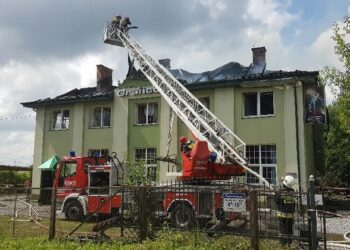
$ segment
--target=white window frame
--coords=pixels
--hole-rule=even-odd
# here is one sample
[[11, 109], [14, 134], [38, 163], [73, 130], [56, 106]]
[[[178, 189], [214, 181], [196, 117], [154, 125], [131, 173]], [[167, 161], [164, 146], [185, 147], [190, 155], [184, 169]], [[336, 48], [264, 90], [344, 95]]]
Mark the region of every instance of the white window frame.
[[92, 155], [92, 151], [98, 152], [99, 153], [99, 157], [100, 155], [101, 157], [104, 150], [106, 154], [103, 154], [104, 156], [109, 155], [109, 149], [107, 148], [104, 148], [100, 149], [88, 149], [88, 155], [91, 156], [95, 156], [93, 155]]
[[[111, 121], [112, 111], [111, 107], [94, 107], [90, 115], [91, 116], [90, 123], [90, 128], [110, 128], [111, 126]], [[100, 118], [100, 124], [96, 126], [94, 126], [94, 120], [95, 118], [94, 113], [96, 109], [100, 109], [101, 113]], [[109, 109], [110, 113], [109, 122], [109, 126], [105, 126], [104, 123], [103, 117], [105, 109], [106, 110]]]
[[[135, 108], [135, 125], [154, 125], [158, 124], [159, 119], [158, 112], [159, 107], [158, 102], [152, 101], [148, 102], [136, 103]], [[151, 104], [155, 104], [157, 108], [156, 107], [156, 111], [155, 115], [157, 119], [156, 122], [151, 123], [148, 121], [149, 105]], [[144, 123], [139, 123], [138, 111], [139, 105], [146, 105], [146, 122]]]
[[[154, 181], [156, 181], [157, 177], [157, 165], [155, 160], [154, 159], [154, 163], [149, 164], [147, 163], [149, 159], [147, 158], [150, 156], [149, 153], [150, 150], [154, 150], [154, 155], [152, 156], [156, 156], [157, 152], [157, 149], [154, 147], [149, 147], [147, 148], [135, 148], [135, 157], [135, 161], [141, 161], [145, 163], [144, 165], [145, 167], [145, 175], [147, 176], [150, 170], [155, 172]], [[145, 150], [145, 157], [143, 158], [139, 158], [139, 160], [136, 156], [137, 156], [137, 150]]]
[[[246, 148], [246, 157], [248, 160], [248, 167], [252, 168], [259, 168], [259, 170], [258, 174], [259, 174], [265, 178], [271, 185], [276, 185], [277, 183], [277, 175], [278, 177], [277, 168], [277, 152], [276, 145], [274, 144], [265, 144], [263, 145], [247, 145]], [[275, 150], [274, 151], [275, 156], [274, 161], [276, 163], [272, 163], [266, 164], [268, 163], [262, 163], [262, 146], [274, 146]], [[248, 148], [251, 147], [258, 147], [258, 163], [249, 163], [248, 152], [249, 152]], [[264, 171], [267, 168], [273, 168], [275, 169], [275, 173], [274, 182], [271, 181], [271, 178], [269, 178], [263, 175]], [[260, 180], [257, 182], [250, 182], [250, 178], [247, 176], [251, 175], [248, 171], [246, 174], [246, 182], [251, 185], [263, 185], [264, 183]]]
[[[243, 95], [243, 117], [246, 118], [266, 117], [276, 116], [275, 115], [275, 104], [274, 91], [270, 90], [266, 90], [268, 91], [256, 91], [244, 92]], [[265, 114], [261, 114], [261, 104], [260, 106], [261, 100], [261, 94], [264, 93], [272, 93], [273, 109], [273, 113], [264, 115]], [[248, 94], [257, 94], [257, 114], [255, 115], [246, 115], [245, 112], [246, 108], [245, 101], [245, 96]]]
[[[58, 130], [67, 130], [69, 129], [70, 121], [70, 110], [68, 109], [57, 109], [52, 111], [52, 119], [51, 130], [57, 131]], [[56, 113], [60, 113], [61, 115], [60, 120], [61, 118], [61, 123], [60, 128], [56, 128], [55, 126], [56, 122], [54, 113], [55, 114]], [[68, 119], [64, 120], [64, 119], [63, 115], [65, 111], [68, 111]], [[63, 124], [65, 124], [65, 127], [63, 127]]]

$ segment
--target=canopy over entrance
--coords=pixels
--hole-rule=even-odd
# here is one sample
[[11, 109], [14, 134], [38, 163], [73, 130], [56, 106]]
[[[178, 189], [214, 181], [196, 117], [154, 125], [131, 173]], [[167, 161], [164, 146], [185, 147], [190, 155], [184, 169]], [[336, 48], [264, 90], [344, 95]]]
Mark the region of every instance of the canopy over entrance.
[[52, 157], [48, 160], [39, 166], [38, 168], [48, 170], [53, 170], [56, 165], [60, 160], [58, 156], [54, 156]]

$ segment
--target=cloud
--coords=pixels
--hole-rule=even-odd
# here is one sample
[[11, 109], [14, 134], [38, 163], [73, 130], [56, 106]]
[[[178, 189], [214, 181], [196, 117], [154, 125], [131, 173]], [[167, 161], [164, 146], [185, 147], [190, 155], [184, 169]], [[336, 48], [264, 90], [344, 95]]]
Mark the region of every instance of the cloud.
[[[33, 151], [33, 142], [26, 137], [26, 133], [34, 132], [35, 119], [21, 119], [1, 120], [1, 117], [16, 117], [20, 115], [31, 115], [35, 114], [32, 110], [21, 107], [20, 102], [36, 100], [40, 98], [54, 97], [75, 88], [95, 86], [96, 76], [96, 64], [104, 64], [114, 70], [114, 83], [124, 79], [127, 71], [127, 49], [102, 44], [102, 29], [105, 22], [113, 16], [119, 14], [130, 17], [133, 24], [140, 28], [130, 32], [155, 59], [171, 58], [173, 68], [182, 68], [194, 72], [200, 72], [213, 69], [231, 61], [235, 61], [247, 66], [252, 61], [251, 47], [265, 45], [267, 49], [267, 69], [309, 69], [319, 69], [326, 65], [337, 65], [334, 57], [328, 31], [323, 32], [309, 43], [294, 44], [288, 41], [295, 39], [302, 41], [304, 29], [300, 6], [294, 6], [294, 1], [260, 0], [198, 0], [192, 1], [182, 0], [176, 1], [164, 0], [142, 1], [138, 0], [118, 1], [113, 0], [93, 1], [80, 0], [70, 1], [49, 1], [45, 0], [27, 1], [0, 1], [0, 45], [1, 49], [0, 66], [0, 136], [7, 139], [8, 146], [13, 150], [22, 148], [13, 138], [20, 140], [20, 135], [25, 138], [26, 149], [32, 152], [26, 156], [29, 162]], [[15, 158], [6, 157], [12, 164], [17, 155], [8, 154]], [[9, 151], [0, 147], [0, 154]], [[302, 25], [293, 26], [297, 23]]]
[[262, 23], [266, 28], [270, 30], [279, 31], [290, 24], [293, 21], [297, 20], [298, 16], [297, 14], [292, 14], [287, 10], [291, 3], [290, 1], [284, 1], [280, 2], [272, 0], [249, 0], [247, 10], [247, 17]]
[[0, 145], [0, 164], [18, 165], [23, 166], [28, 166], [32, 164], [33, 154], [34, 135], [34, 131], [18, 131], [7, 134], [3, 132], [0, 132], [0, 137], [5, 139]]
[[329, 28], [318, 35], [314, 41], [307, 49], [308, 54], [312, 61], [311, 65], [315, 67], [323, 68], [325, 66], [333, 67], [342, 68], [342, 65], [339, 60], [337, 56], [335, 55], [334, 50], [335, 43], [332, 38], [331, 39], [333, 33], [331, 28]]

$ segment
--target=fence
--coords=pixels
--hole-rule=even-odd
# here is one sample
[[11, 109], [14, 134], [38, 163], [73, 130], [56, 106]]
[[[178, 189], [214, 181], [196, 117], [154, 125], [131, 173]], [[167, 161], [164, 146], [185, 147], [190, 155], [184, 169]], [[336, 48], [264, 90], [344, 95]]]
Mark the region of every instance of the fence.
[[[294, 244], [313, 245], [320, 241], [325, 241], [325, 219], [323, 215], [317, 217], [309, 201], [308, 193], [261, 189], [250, 187], [233, 185], [229, 183], [219, 183], [208, 185], [204, 183], [188, 184], [172, 183], [164, 186], [125, 186], [96, 188], [88, 190], [78, 190], [58, 189], [53, 192], [53, 201], [57, 201], [56, 207], [38, 203], [39, 193], [52, 192], [50, 189], [0, 188], [0, 235], [16, 237], [30, 237], [47, 235], [51, 238], [73, 238], [81, 241], [95, 239], [138, 241], [148, 238], [155, 238], [159, 231], [194, 232], [187, 237], [199, 237], [198, 240], [208, 239], [221, 236], [224, 241], [233, 235], [248, 236], [254, 249], [258, 248], [259, 238], [271, 238], [286, 244]], [[289, 211], [278, 204], [281, 199], [285, 201], [282, 206], [294, 207]], [[69, 192], [71, 198], [63, 200]], [[315, 222], [319, 225], [315, 232]]]

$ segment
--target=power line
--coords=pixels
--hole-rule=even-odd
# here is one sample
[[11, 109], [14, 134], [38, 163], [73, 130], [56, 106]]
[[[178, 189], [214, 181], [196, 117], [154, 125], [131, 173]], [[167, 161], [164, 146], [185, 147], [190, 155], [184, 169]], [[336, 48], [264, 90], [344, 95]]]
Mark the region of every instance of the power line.
[[0, 117], [0, 121], [11, 120], [22, 120], [34, 118], [36, 115], [34, 114], [30, 114], [32, 115], [20, 115], [9, 117]]

